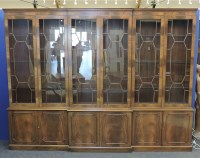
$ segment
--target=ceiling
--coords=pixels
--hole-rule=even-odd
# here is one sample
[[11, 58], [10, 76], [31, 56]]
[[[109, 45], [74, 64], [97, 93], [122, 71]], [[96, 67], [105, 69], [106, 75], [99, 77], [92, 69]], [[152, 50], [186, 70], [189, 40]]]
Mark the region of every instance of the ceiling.
[[[60, 0], [62, 9], [63, 8], [135, 8], [137, 4], [136, 5], [136, 1], [140, 1], [140, 0], [69, 0], [65, 0], [66, 4], [64, 6], [63, 3], [64, 0]], [[155, 7], [158, 8], [200, 8], [200, 0], [154, 0], [157, 2], [161, 2]], [[32, 0], [0, 0], [0, 8], [33, 8], [33, 6], [31, 3], [34, 1]], [[50, 8], [56, 8], [56, 6], [57, 5], [53, 4], [54, 0], [45, 0], [46, 1], [46, 3], [42, 2], [45, 1], [43, 0], [37, 0], [38, 6], [38, 8], [45, 8], [43, 7]], [[141, 5], [140, 8], [151, 8], [151, 1], [154, 1], [152, 0], [141, 0], [141, 1]], [[73, 5], [75, 1], [77, 2], [77, 5]], [[88, 3], [86, 6], [85, 2], [89, 2]], [[95, 5], [95, 1], [98, 3], [96, 4]], [[124, 3], [127, 1], [127, 4]], [[107, 5], [105, 2], [107, 1]]]

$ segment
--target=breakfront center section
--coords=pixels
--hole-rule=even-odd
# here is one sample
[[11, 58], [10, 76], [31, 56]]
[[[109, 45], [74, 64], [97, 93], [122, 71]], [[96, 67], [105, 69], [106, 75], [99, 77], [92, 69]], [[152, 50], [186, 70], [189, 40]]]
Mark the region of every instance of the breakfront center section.
[[[131, 110], [127, 108], [130, 107], [130, 102], [128, 98], [130, 89], [131, 87], [129, 78], [131, 78], [130, 67], [130, 59], [129, 59], [131, 48], [131, 16], [131, 12], [127, 11], [123, 17], [119, 15], [115, 16], [113, 13], [111, 17], [107, 17], [107, 14], [112, 12], [107, 11], [101, 16], [97, 15], [93, 17], [86, 17], [78, 16], [69, 20], [70, 26], [68, 37], [70, 38], [69, 51], [70, 49], [69, 59], [70, 69], [69, 67], [70, 109], [68, 117], [69, 123], [69, 148], [74, 151], [81, 150], [87, 150], [88, 146], [95, 150], [100, 150], [100, 148], [105, 147], [105, 150], [120, 150], [127, 151], [131, 150]], [[92, 111], [88, 109], [93, 109]]]

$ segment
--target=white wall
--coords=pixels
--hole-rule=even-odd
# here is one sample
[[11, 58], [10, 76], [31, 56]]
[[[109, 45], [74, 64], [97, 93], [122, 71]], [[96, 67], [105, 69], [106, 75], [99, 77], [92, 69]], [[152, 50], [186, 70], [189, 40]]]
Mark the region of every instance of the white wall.
[[[138, 0], [127, 0], [127, 1], [128, 3], [126, 6], [125, 2], [126, 0], [107, 0], [109, 3], [105, 4], [105, 0], [96, 0], [97, 2], [96, 6], [95, 4], [95, 0], [76, 0], [77, 1], [77, 5], [73, 5], [75, 0], [64, 0], [66, 1], [66, 5], [63, 5], [63, 8], [135, 8], [136, 6], [136, 1], [140, 1]], [[155, 8], [200, 8], [200, 0], [162, 0], [156, 0], [157, 3], [158, 1], [161, 3]], [[21, 0], [0, 0], [0, 8], [33, 8], [33, 7], [31, 3], [24, 2]], [[56, 8], [56, 6], [52, 4], [54, 0], [46, 0], [46, 2], [44, 5], [43, 0], [37, 0], [37, 1], [39, 5], [43, 5], [50, 8]], [[152, 6], [150, 4], [152, 0], [141, 0], [141, 8], [147, 8]], [[89, 4], [85, 5], [84, 1], [88, 1], [88, 3]], [[23, 0], [26, 1], [31, 2], [34, 0]], [[117, 5], [115, 5], [115, 2], [117, 1]], [[182, 3], [180, 4], [179, 5], [179, 1]], [[63, 0], [59, 0], [62, 2], [63, 2]], [[148, 2], [149, 4], [146, 3]], [[191, 2], [192, 4], [189, 3]], [[37, 7], [40, 8], [42, 7]], [[169, 1], [169, 5], [168, 3]]]

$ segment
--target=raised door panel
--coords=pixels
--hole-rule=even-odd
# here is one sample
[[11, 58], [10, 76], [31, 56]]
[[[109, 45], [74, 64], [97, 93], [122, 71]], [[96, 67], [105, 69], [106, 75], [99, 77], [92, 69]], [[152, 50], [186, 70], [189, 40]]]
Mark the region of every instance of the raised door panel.
[[112, 112], [106, 112], [101, 114], [101, 146], [118, 147], [127, 147], [131, 145], [131, 113]]
[[163, 145], [168, 146], [173, 146], [173, 145], [177, 146], [190, 145], [191, 147], [192, 129], [192, 112], [165, 112], [164, 115], [163, 126], [164, 124], [163, 133]]
[[94, 112], [69, 112], [69, 145], [72, 146], [98, 146], [99, 144], [99, 138], [98, 134], [99, 128], [99, 114]]
[[40, 114], [40, 140], [40, 144], [54, 145], [66, 144], [67, 140], [67, 117], [66, 112], [62, 111], [42, 111]]
[[152, 146], [152, 145], [156, 146], [161, 145], [161, 130], [162, 116], [161, 112], [135, 112], [133, 118], [133, 145], [146, 146]]
[[37, 120], [36, 113], [33, 111], [12, 111], [14, 112], [9, 112], [9, 127], [11, 131], [10, 134], [10, 138], [11, 144], [29, 144], [34, 145], [32, 144], [37, 144]]

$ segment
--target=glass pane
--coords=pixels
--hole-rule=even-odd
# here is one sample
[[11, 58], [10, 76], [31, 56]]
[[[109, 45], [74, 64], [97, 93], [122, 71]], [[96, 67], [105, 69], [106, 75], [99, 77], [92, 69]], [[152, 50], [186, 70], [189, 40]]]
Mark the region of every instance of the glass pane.
[[167, 54], [166, 77], [165, 98], [165, 102], [172, 103], [172, 102], [177, 103], [186, 103], [188, 102], [189, 92], [190, 64], [191, 56], [191, 52], [192, 30], [192, 20], [171, 20], [169, 21], [168, 22], [168, 31], [167, 50]]
[[103, 51], [104, 59], [104, 73], [103, 90], [104, 96], [103, 94], [104, 103], [115, 103], [119, 104], [123, 103], [127, 103], [127, 83], [128, 75], [127, 77], [128, 65], [128, 20], [122, 19], [111, 19], [107, 20], [104, 20], [103, 27], [103, 45], [104, 53]]
[[140, 103], [142, 102], [147, 103], [157, 103], [158, 101], [159, 85], [159, 79], [160, 57], [160, 35], [161, 21], [159, 20], [137, 20], [136, 25], [136, 52], [135, 59], [136, 57], [135, 73], [136, 77], [135, 82], [135, 102]]
[[34, 64], [33, 43], [32, 24], [32, 20], [22, 19], [18, 19], [14, 20], [8, 20], [9, 45], [10, 61], [11, 78], [12, 98], [13, 103], [34, 103], [35, 101], [35, 89], [34, 68]]
[[97, 85], [96, 64], [96, 59], [97, 55], [96, 54], [97, 50], [96, 45], [96, 20], [88, 19], [72, 19], [72, 35], [71, 33], [72, 39], [72, 74], [73, 78], [72, 82], [73, 88], [73, 103], [75, 104], [84, 103], [91, 104], [96, 103], [97, 99]]
[[61, 103], [65, 102], [65, 97], [66, 99], [65, 92], [65, 62], [64, 41], [64, 20], [62, 19], [40, 19], [39, 22], [40, 45], [40, 54], [41, 68], [41, 72], [42, 102], [45, 103]]

